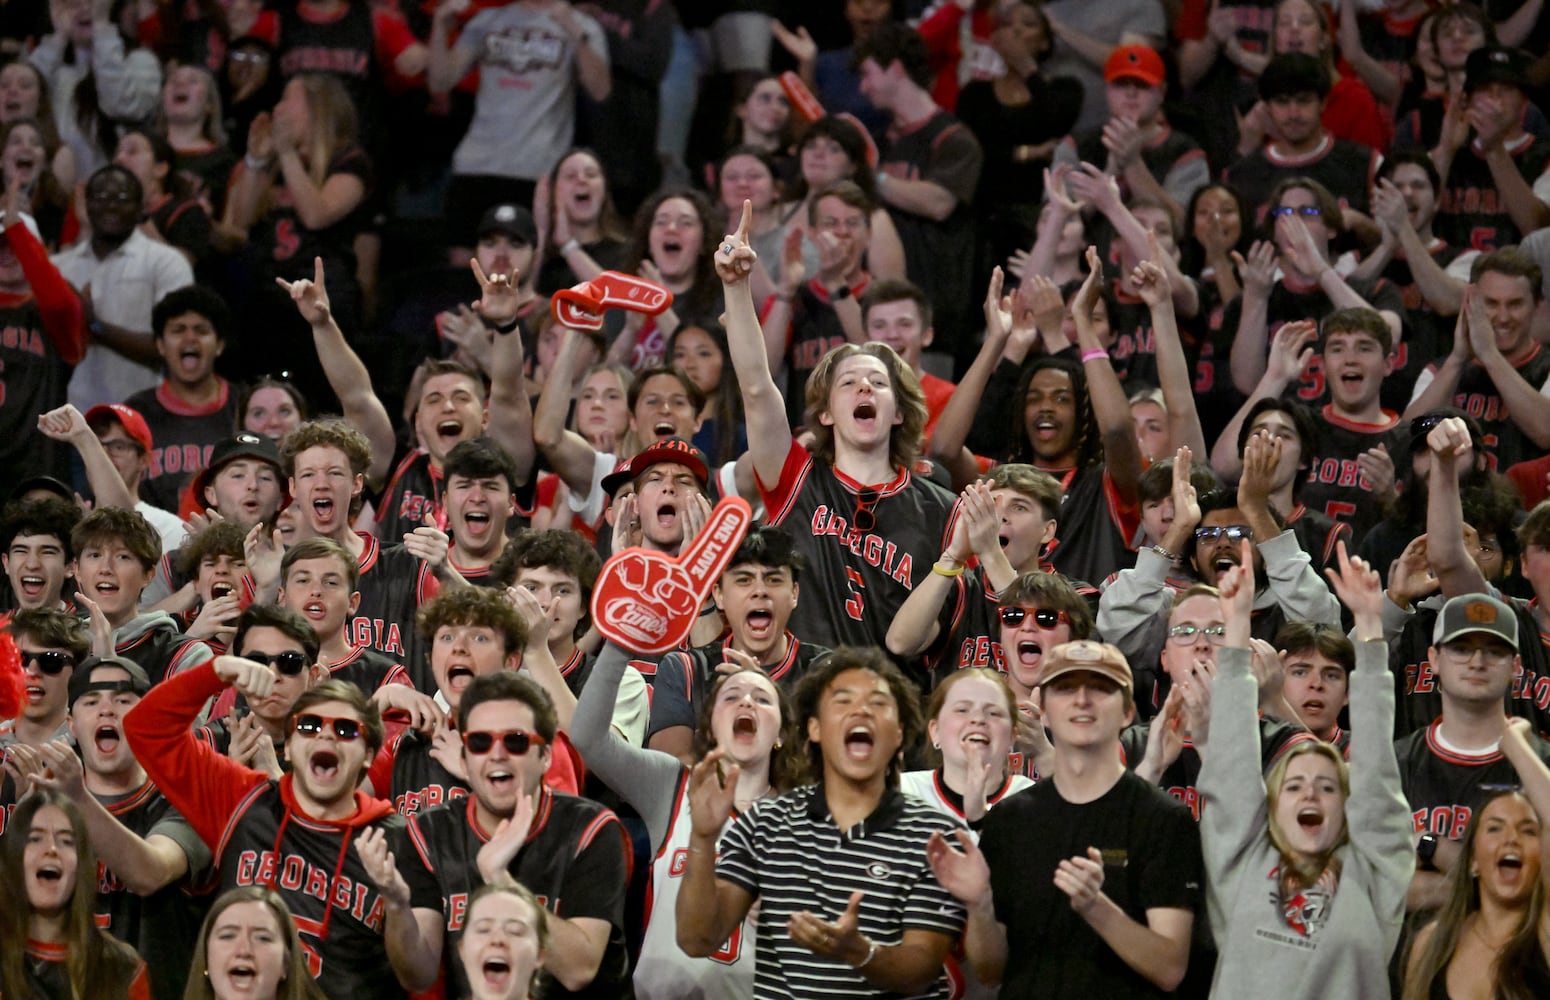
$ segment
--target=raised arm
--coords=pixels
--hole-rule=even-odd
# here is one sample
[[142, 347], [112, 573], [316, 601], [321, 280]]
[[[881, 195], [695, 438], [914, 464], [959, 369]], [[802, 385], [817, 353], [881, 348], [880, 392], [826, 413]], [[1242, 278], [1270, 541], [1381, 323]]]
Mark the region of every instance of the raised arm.
[[[1149, 260], [1164, 270], [1168, 279], [1168, 286], [1176, 311], [1186, 316], [1195, 316], [1199, 309], [1198, 291], [1193, 282], [1186, 280], [1171, 255], [1161, 253], [1153, 236], [1123, 203], [1114, 177], [1103, 173], [1091, 164], [1084, 163], [1070, 175], [1068, 185], [1074, 195], [1093, 204], [1108, 220], [1135, 260]], [[1182, 216], [1182, 207], [1175, 205], [1153, 180], [1151, 185], [1157, 188], [1158, 199], [1176, 218]], [[1150, 177], [1149, 171], [1143, 163], [1138, 170]]]
[[136, 501], [105, 449], [76, 407], [68, 404], [38, 417], [38, 429], [50, 439], [69, 443], [79, 454], [85, 468], [88, 485], [92, 492], [96, 508], [115, 507], [128, 510], [135, 510]]
[[550, 465], [574, 495], [584, 497], [593, 489], [593, 473], [597, 452], [585, 438], [565, 426], [571, 403], [576, 369], [584, 337], [576, 330], [567, 330], [552, 369], [548, 374], [534, 411], [532, 423], [532, 433], [535, 445], [544, 454]]
[[[1190, 369], [1177, 326], [1169, 272], [1155, 261], [1169, 258], [1160, 252], [1155, 236], [1148, 234], [1152, 255], [1135, 269], [1133, 281], [1150, 310], [1154, 337], [1154, 352], [1170, 430], [1170, 440], [1176, 446], [1188, 446], [1194, 454], [1208, 454], [1196, 406]], [[1181, 275], [1181, 280], [1193, 286], [1193, 282]]]
[[1439, 315], [1455, 315], [1460, 311], [1467, 282], [1451, 276], [1437, 263], [1411, 224], [1404, 197], [1390, 180], [1380, 177], [1373, 192], [1373, 213], [1384, 233], [1384, 247], [1394, 243], [1402, 250], [1416, 285], [1426, 303]]
[[1398, 102], [1402, 91], [1402, 81], [1375, 59], [1366, 51], [1361, 40], [1358, 19], [1361, 6], [1359, 0], [1342, 0], [1338, 30], [1338, 42], [1341, 55], [1371, 91], [1374, 97], [1382, 104], [1392, 106]]
[[1459, 381], [1473, 357], [1467, 326], [1467, 313], [1461, 308], [1456, 320], [1452, 346], [1447, 356], [1417, 378], [1417, 388], [1403, 414], [1404, 419], [1413, 420], [1431, 411], [1452, 405]]
[[1218, 475], [1228, 480], [1235, 479], [1242, 472], [1242, 459], [1237, 444], [1241, 427], [1251, 409], [1262, 399], [1278, 399], [1301, 373], [1313, 354], [1313, 348], [1307, 345], [1317, 337], [1317, 325], [1308, 319], [1282, 325], [1274, 336], [1264, 372], [1254, 390], [1218, 437], [1211, 453], [1211, 465]]
[[520, 333], [516, 331], [519, 302], [517, 272], [487, 276], [475, 257], [470, 263], [483, 294], [475, 309], [494, 332], [489, 375], [491, 380], [488, 408], [487, 435], [511, 455], [515, 462], [519, 483], [526, 483], [530, 477], [535, 455], [533, 436], [533, 415], [523, 372], [524, 357]]
[[755, 473], [761, 486], [772, 487], [779, 482], [781, 471], [791, 447], [792, 436], [784, 401], [772, 377], [766, 347], [752, 298], [748, 280], [757, 257], [747, 240], [752, 214], [751, 202], [745, 201], [741, 220], [737, 232], [726, 237], [715, 253], [715, 267], [723, 283], [726, 307], [725, 320], [729, 351], [743, 399], [749, 445]]
[[1248, 394], [1252, 392], [1265, 371], [1268, 333], [1268, 303], [1276, 268], [1276, 253], [1274, 243], [1267, 241], [1256, 241], [1251, 245], [1247, 259], [1236, 251], [1232, 251], [1232, 257], [1238, 269], [1242, 284], [1242, 292], [1239, 301], [1239, 317], [1231, 352], [1230, 366], [1233, 383], [1239, 391]]
[[1095, 247], [1089, 246], [1087, 254], [1089, 273], [1074, 299], [1072, 306], [1090, 402], [1103, 441], [1106, 470], [1120, 497], [1127, 502], [1135, 501], [1137, 481], [1143, 469], [1143, 457], [1135, 434], [1133, 418], [1127, 397], [1092, 323], [1093, 309], [1099, 296], [1098, 283], [1103, 280], [1103, 269]]
[[[1000, 515], [987, 482], [982, 481], [970, 485], [962, 492], [959, 503], [959, 515], [954, 521], [948, 544], [930, 573], [923, 576], [890, 622], [885, 641], [889, 652], [896, 656], [907, 657], [924, 653], [941, 635], [940, 616], [944, 605], [958, 589], [966, 566], [975, 549], [994, 545], [998, 550], [997, 533], [1000, 529]], [[979, 534], [981, 544], [976, 545], [972, 537]]]
[[1471, 286], [1466, 291], [1463, 303], [1470, 347], [1479, 363], [1491, 378], [1513, 423], [1540, 448], [1550, 448], [1550, 399], [1541, 394], [1539, 387], [1530, 384], [1500, 351], [1485, 305], [1484, 298], [1478, 286]]
[[978, 467], [965, 445], [979, 409], [985, 389], [998, 365], [1009, 337], [1008, 322], [1016, 324], [1015, 313], [1011, 318], [1002, 312], [1004, 303], [1002, 296], [1003, 273], [999, 266], [992, 271], [985, 301], [986, 333], [984, 341], [973, 362], [942, 411], [927, 443], [928, 456], [951, 469], [955, 488], [964, 488], [978, 476]]
[[324, 280], [324, 266], [321, 257], [314, 257], [314, 279], [289, 282], [279, 277], [275, 280], [291, 297], [303, 319], [311, 326], [315, 348], [330, 386], [338, 397], [346, 419], [366, 436], [371, 445], [372, 459], [367, 478], [372, 487], [379, 487], [387, 478], [395, 451], [395, 439], [390, 418], [373, 389], [369, 370], [351, 347], [332, 316], [330, 303]]
[[1468, 593], [1488, 593], [1492, 589], [1465, 547], [1462, 529], [1463, 519], [1458, 482], [1458, 461], [1464, 456], [1473, 454], [1468, 429], [1461, 418], [1449, 417], [1430, 430], [1427, 440], [1431, 461], [1428, 479], [1427, 514], [1427, 557], [1446, 598]]
[[468, 8], [467, 0], [451, 0], [437, 5], [432, 18], [430, 40], [427, 47], [426, 87], [432, 95], [441, 96], [449, 93], [468, 72], [477, 57], [477, 52], [474, 48], [460, 44], [453, 48], [449, 42], [450, 29], [457, 16]]

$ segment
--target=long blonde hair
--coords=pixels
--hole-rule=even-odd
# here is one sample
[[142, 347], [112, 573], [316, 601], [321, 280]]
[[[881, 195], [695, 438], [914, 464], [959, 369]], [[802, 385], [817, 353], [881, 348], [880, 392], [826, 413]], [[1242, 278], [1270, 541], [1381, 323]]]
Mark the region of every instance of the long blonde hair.
[[314, 72], [303, 72], [293, 77], [291, 82], [299, 82], [306, 94], [310, 123], [309, 133], [299, 145], [307, 164], [309, 177], [320, 186], [325, 182], [332, 160], [336, 154], [357, 144], [359, 124], [357, 112], [345, 85], [335, 76]]

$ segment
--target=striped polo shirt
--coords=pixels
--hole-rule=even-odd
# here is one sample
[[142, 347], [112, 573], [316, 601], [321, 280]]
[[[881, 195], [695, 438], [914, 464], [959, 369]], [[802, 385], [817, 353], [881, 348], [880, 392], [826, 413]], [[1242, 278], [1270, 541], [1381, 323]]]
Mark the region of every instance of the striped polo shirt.
[[[717, 876], [755, 896], [759, 907], [754, 996], [760, 1000], [783, 1000], [901, 996], [873, 986], [858, 972], [839, 960], [819, 956], [793, 942], [786, 929], [790, 917], [804, 909], [830, 922], [839, 918], [855, 891], [864, 893], [859, 910], [859, 930], [881, 947], [898, 945], [908, 929], [935, 931], [957, 939], [967, 918], [963, 906], [938, 882], [927, 863], [926, 844], [931, 832], [948, 834], [963, 824], [926, 804], [889, 789], [873, 813], [847, 831], [835, 826], [821, 783], [757, 803], [728, 829], [720, 841]], [[935, 1000], [950, 996], [945, 973], [926, 991], [913, 996]]]

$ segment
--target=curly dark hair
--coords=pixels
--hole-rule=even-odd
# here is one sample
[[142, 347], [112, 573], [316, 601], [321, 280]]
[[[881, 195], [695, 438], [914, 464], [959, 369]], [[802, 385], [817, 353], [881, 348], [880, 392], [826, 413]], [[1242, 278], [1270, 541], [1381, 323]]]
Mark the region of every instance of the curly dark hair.
[[177, 551], [177, 571], [188, 578], [196, 578], [202, 561], [207, 556], [225, 555], [237, 559], [245, 558], [244, 541], [247, 532], [234, 522], [217, 521], [198, 533], [189, 537]]
[[55, 496], [47, 496], [27, 501], [17, 501], [7, 504], [0, 512], [0, 550], [8, 551], [16, 537], [53, 535], [61, 541], [66, 562], [74, 558], [70, 534], [83, 515], [79, 507], [74, 503]]
[[[801, 680], [794, 693], [794, 721], [805, 736], [808, 721], [819, 718], [823, 698], [835, 678], [846, 671], [859, 670], [870, 672], [886, 681], [894, 700], [903, 736], [898, 755], [888, 766], [887, 785], [897, 789], [905, 755], [918, 745], [926, 729], [919, 690], [882, 651], [874, 647], [847, 647], [841, 646], [817, 662]], [[824, 774], [823, 748], [809, 737], [806, 748], [807, 764], [810, 775], [816, 778]]]
[[528, 627], [521, 615], [507, 600], [503, 592], [488, 587], [459, 587], [443, 592], [419, 609], [416, 615], [416, 625], [428, 643], [433, 643], [438, 630], [443, 627], [470, 626], [491, 628], [502, 636], [506, 655], [520, 652], [527, 643]]
[[513, 586], [523, 569], [549, 568], [575, 577], [581, 592], [583, 615], [577, 624], [573, 638], [579, 639], [590, 626], [590, 597], [601, 569], [602, 562], [597, 550], [578, 534], [565, 528], [541, 531], [523, 531], [512, 540], [490, 568], [490, 578], [503, 586]]

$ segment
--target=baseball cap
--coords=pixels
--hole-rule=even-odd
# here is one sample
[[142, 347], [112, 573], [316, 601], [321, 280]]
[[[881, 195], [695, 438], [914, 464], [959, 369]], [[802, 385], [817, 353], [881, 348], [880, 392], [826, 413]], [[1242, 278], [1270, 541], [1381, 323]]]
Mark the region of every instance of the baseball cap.
[[485, 211], [481, 218], [475, 234], [476, 239], [480, 239], [492, 233], [502, 233], [529, 246], [537, 246], [537, 235], [535, 222], [529, 210], [521, 206], [509, 203], [502, 203], [491, 207]]
[[1110, 54], [1104, 65], [1104, 78], [1107, 83], [1122, 79], [1137, 79], [1153, 87], [1161, 86], [1166, 79], [1166, 69], [1162, 58], [1157, 51], [1146, 45], [1136, 44], [1116, 47]]
[[1468, 594], [1457, 596], [1447, 601], [1440, 612], [1434, 627], [1433, 645], [1439, 647], [1461, 636], [1476, 633], [1486, 633], [1500, 638], [1515, 650], [1519, 648], [1517, 617], [1510, 607], [1496, 598], [1483, 594]]
[[1133, 689], [1133, 676], [1127, 661], [1122, 652], [1114, 645], [1088, 640], [1077, 640], [1056, 646], [1045, 656], [1038, 684], [1042, 688], [1060, 676], [1080, 672], [1089, 672], [1110, 679], [1126, 690]]
[[56, 477], [44, 475], [40, 475], [27, 478], [15, 486], [9, 494], [9, 500], [16, 500], [35, 490], [45, 490], [65, 500], [73, 502], [76, 497], [71, 487]]
[[115, 420], [124, 428], [125, 432], [147, 452], [153, 451], [153, 441], [150, 429], [142, 415], [134, 409], [121, 403], [101, 404], [89, 409], [84, 416], [88, 424], [96, 431], [100, 422], [106, 419]]
[[1498, 82], [1507, 83], [1522, 89], [1528, 84], [1528, 58], [1517, 49], [1497, 45], [1483, 47], [1470, 52], [1466, 60], [1464, 91], [1468, 93], [1484, 85]]
[[631, 458], [620, 462], [613, 472], [603, 478], [601, 485], [607, 494], [611, 496], [622, 486], [643, 474], [650, 466], [664, 462], [672, 462], [684, 465], [691, 470], [703, 488], [708, 480], [708, 461], [702, 452], [690, 443], [678, 437], [669, 437], [655, 442]]
[[[68, 703], [72, 707], [79, 698], [92, 690], [119, 691], [128, 691], [142, 696], [149, 691], [151, 684], [146, 670], [133, 661], [119, 655], [112, 655], [104, 657], [89, 656], [73, 670], [68, 687]], [[92, 675], [98, 667], [113, 667], [121, 669], [130, 675], [127, 680], [92, 682]]]
[[203, 509], [209, 508], [204, 499], [204, 489], [219, 471], [226, 465], [239, 459], [251, 458], [263, 461], [273, 466], [280, 481], [284, 482], [280, 457], [276, 445], [268, 438], [245, 431], [215, 445], [208, 465], [197, 473], [191, 484], [191, 490], [196, 504]]
[[1450, 407], [1443, 407], [1429, 412], [1412, 420], [1410, 426], [1409, 452], [1413, 454], [1428, 447], [1427, 440], [1432, 430], [1444, 420], [1453, 417], [1461, 418], [1465, 423], [1476, 453], [1482, 450], [1483, 432], [1477, 420], [1461, 410]]

